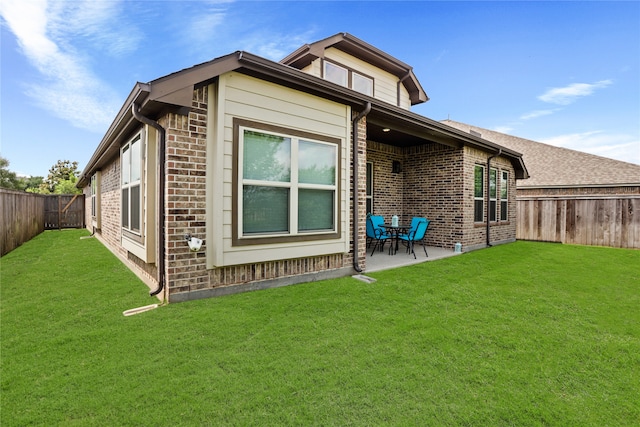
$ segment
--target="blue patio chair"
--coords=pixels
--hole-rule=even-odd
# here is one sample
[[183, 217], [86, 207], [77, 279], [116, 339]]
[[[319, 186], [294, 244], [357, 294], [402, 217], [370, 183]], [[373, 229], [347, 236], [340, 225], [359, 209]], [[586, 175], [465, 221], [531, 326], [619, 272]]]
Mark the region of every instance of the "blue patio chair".
[[403, 244], [407, 246], [407, 251], [413, 254], [415, 259], [417, 258], [414, 250], [414, 246], [416, 242], [420, 242], [422, 245], [426, 256], [429, 257], [426, 248], [426, 244], [424, 240], [430, 222], [431, 221], [423, 217], [413, 217], [411, 227], [406, 234], [400, 234], [397, 238], [403, 242]]
[[386, 242], [390, 237], [384, 228], [379, 225], [384, 224], [384, 218], [381, 216], [377, 216], [371, 215], [367, 217], [366, 226], [366, 232], [367, 240], [371, 242], [375, 242], [371, 253], [371, 257], [377, 248], [378, 248], [382, 251]]

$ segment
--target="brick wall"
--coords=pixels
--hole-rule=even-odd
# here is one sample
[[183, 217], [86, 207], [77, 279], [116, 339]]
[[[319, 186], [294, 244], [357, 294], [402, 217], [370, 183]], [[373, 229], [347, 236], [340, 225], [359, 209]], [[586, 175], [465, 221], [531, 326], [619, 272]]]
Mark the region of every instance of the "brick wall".
[[[490, 154], [483, 151], [466, 148], [459, 149], [434, 143], [413, 147], [404, 148], [368, 141], [367, 146], [367, 161], [373, 163], [374, 179], [374, 191], [373, 214], [385, 216], [386, 221], [390, 221], [392, 215], [398, 215], [401, 222], [408, 223], [413, 216], [424, 216], [431, 220], [426, 240], [428, 245], [448, 248], [452, 248], [456, 242], [462, 243], [464, 247], [483, 245], [486, 241], [486, 228], [484, 224], [475, 224], [473, 220], [474, 206], [474, 168], [476, 164], [486, 165], [487, 159]], [[492, 162], [492, 168], [509, 171], [509, 221], [492, 223], [491, 230], [491, 241], [515, 239], [515, 214], [516, 216], [514, 171], [509, 161], [503, 158], [494, 158]], [[392, 173], [392, 161], [400, 161], [402, 165], [402, 173]]]
[[[207, 241], [199, 252], [191, 252], [184, 238], [186, 232], [204, 240], [206, 233], [206, 147], [207, 88], [194, 91], [193, 107], [188, 117], [175, 114], [168, 115], [160, 121], [167, 131], [167, 242], [167, 291], [170, 299], [190, 299], [185, 293], [221, 288], [235, 285], [283, 278], [338, 269], [351, 266], [353, 261], [353, 242], [351, 238], [351, 252], [306, 258], [275, 260], [268, 262], [230, 266], [207, 269], [206, 264]], [[365, 174], [366, 142], [366, 122], [362, 119], [359, 130], [359, 169]], [[360, 191], [359, 216], [365, 218], [365, 181], [360, 179], [359, 186]], [[359, 258], [365, 260], [365, 224], [362, 220], [360, 225]], [[349, 184], [353, 187], [352, 176]], [[351, 236], [351, 226], [347, 232]]]

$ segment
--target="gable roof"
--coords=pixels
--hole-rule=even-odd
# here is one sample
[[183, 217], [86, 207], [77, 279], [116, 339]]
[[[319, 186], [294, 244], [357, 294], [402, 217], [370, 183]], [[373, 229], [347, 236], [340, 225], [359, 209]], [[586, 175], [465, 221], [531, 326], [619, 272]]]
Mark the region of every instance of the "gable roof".
[[[420, 140], [424, 143], [431, 141], [458, 147], [468, 145], [488, 151], [495, 152], [501, 147], [494, 143], [458, 130], [399, 107], [387, 103], [289, 66], [266, 59], [244, 51], [238, 51], [201, 64], [170, 74], [147, 83], [136, 83], [81, 174], [77, 186], [81, 188], [87, 185], [91, 176], [119, 153], [120, 146], [124, 139], [141, 125], [133, 116], [132, 109], [136, 107], [141, 114], [151, 119], [156, 119], [169, 111], [187, 115], [192, 106], [193, 90], [213, 82], [221, 75], [228, 72], [235, 71], [350, 106], [356, 111], [363, 111], [366, 105], [371, 104], [371, 110], [366, 120], [381, 125], [391, 124], [397, 129]], [[513, 164], [517, 177], [522, 178], [528, 175], [520, 153], [506, 148], [502, 152]]]
[[450, 120], [442, 120], [443, 123], [469, 133], [475, 132], [483, 138], [522, 153], [523, 159], [531, 176], [525, 181], [517, 181], [517, 187], [522, 189], [572, 187], [640, 186], [640, 165], [625, 162], [534, 141]]
[[300, 69], [305, 67], [318, 58], [324, 58], [324, 53], [327, 48], [333, 47], [390, 73], [398, 77], [409, 93], [411, 104], [414, 105], [428, 101], [429, 99], [414, 73], [412, 67], [390, 55], [348, 33], [339, 33], [325, 39], [309, 44], [304, 45], [280, 61], [280, 63]]

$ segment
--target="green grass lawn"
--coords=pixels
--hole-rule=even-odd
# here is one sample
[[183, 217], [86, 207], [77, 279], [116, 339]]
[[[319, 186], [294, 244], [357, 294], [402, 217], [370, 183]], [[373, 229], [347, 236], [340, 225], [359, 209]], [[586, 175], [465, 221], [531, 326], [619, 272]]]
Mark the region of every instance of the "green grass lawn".
[[499, 246], [433, 262], [371, 274], [378, 282], [370, 284], [347, 278], [170, 305], [127, 318], [122, 311], [153, 303], [147, 288], [95, 239], [80, 239], [86, 230], [48, 231], [1, 258], [1, 334], [1, 426], [133, 426], [318, 425], [329, 426], [504, 425], [621, 426], [640, 425], [640, 251], [525, 242]]

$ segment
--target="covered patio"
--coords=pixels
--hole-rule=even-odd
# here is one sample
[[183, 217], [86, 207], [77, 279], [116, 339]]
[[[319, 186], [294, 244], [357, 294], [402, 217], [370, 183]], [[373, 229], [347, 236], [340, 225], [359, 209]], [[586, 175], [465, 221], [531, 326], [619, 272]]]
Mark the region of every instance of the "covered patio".
[[366, 266], [365, 271], [367, 273], [391, 269], [445, 258], [453, 256], [461, 255], [461, 253], [455, 253], [453, 249], [449, 249], [431, 246], [426, 247], [428, 257], [425, 256], [421, 245], [415, 245], [416, 260], [411, 253], [406, 253], [402, 246], [395, 255], [389, 255], [388, 246], [385, 246], [384, 251], [377, 251], [371, 256], [371, 249], [367, 248]]

